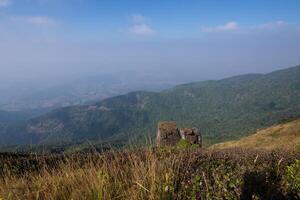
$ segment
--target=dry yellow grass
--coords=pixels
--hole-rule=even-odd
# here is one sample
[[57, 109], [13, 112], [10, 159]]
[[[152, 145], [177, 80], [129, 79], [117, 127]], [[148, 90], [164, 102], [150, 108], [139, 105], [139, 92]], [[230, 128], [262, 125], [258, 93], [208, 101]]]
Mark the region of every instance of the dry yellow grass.
[[258, 130], [255, 134], [243, 138], [239, 140], [226, 142], [217, 144], [212, 146], [211, 148], [231, 148], [236, 147], [249, 148], [253, 148], [276, 149], [280, 149], [284, 148], [289, 149], [300, 149], [300, 119], [297, 120], [286, 123], [273, 126], [262, 130]]
[[93, 154], [86, 154], [58, 156], [30, 156], [5, 155], [0, 160], [0, 199], [7, 200], [136, 200], [181, 200], [192, 199], [252, 199], [253, 195], [261, 197], [257, 199], [293, 199], [300, 197], [299, 187], [294, 187], [295, 177], [294, 172], [299, 172], [298, 168], [291, 168], [291, 173], [287, 174], [287, 167], [299, 160], [300, 152], [256, 150], [230, 149], [209, 151], [201, 149], [158, 149], [150, 148], [131, 151], [113, 152], [101, 155]]
[[124, 200], [128, 199], [132, 200], [149, 199], [168, 199], [168, 197], [173, 195], [173, 191], [166, 188], [173, 177], [169, 177], [178, 173], [178, 167], [175, 163], [180, 163], [184, 157], [179, 154], [178, 157], [171, 156], [164, 159], [167, 162], [162, 162], [158, 156], [156, 156], [152, 150], [146, 150], [146, 153], [139, 152], [135, 153], [117, 152], [106, 155], [93, 156], [85, 158], [79, 162], [75, 160], [69, 159], [58, 168], [50, 169], [45, 166], [39, 173], [29, 172], [21, 176], [10, 174], [10, 168], [6, 173], [4, 178], [0, 179], [0, 197], [8, 200], [43, 199], [56, 200], [79, 200], [83, 199], [102, 200], [116, 199]]

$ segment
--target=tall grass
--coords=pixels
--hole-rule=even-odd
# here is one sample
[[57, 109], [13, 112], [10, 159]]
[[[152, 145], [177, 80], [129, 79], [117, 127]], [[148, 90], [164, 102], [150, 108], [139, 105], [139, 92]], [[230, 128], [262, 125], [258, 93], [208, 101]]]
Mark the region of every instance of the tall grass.
[[291, 181], [291, 167], [293, 179], [300, 176], [300, 170], [293, 166], [297, 159], [300, 159], [300, 152], [245, 151], [240, 149], [222, 150], [180, 149], [162, 149], [150, 148], [137, 150], [118, 151], [101, 154], [78, 154], [63, 156], [50, 156], [0, 155], [0, 199], [22, 200], [27, 199], [57, 199], [61, 200], [80, 199], [101, 199], [105, 200], [114, 199], [126, 200], [157, 199], [286, 199], [296, 199], [300, 197], [300, 191], [295, 187], [296, 183]]

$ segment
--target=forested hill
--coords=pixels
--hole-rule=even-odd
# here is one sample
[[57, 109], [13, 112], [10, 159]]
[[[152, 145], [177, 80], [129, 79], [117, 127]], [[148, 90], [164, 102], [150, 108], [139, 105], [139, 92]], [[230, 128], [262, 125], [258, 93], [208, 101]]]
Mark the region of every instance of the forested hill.
[[154, 135], [157, 122], [161, 120], [176, 120], [180, 126], [193, 126], [198, 127], [202, 130], [206, 143], [212, 143], [241, 137], [253, 133], [256, 129], [273, 125], [282, 120], [300, 115], [300, 66], [264, 74], [253, 74], [238, 76], [221, 80], [198, 82], [182, 85], [173, 88], [159, 93], [145, 92], [134, 92], [129, 94], [107, 99], [93, 105], [68, 107], [56, 110], [22, 124], [8, 127], [2, 134], [0, 144], [52, 143], [61, 142], [75, 142], [99, 140], [103, 141], [125, 140], [137, 135]]
[[11, 124], [20, 122], [30, 120], [28, 119], [34, 118], [47, 112], [50, 109], [37, 109], [33, 110], [15, 111], [4, 111], [0, 110], [0, 124]]

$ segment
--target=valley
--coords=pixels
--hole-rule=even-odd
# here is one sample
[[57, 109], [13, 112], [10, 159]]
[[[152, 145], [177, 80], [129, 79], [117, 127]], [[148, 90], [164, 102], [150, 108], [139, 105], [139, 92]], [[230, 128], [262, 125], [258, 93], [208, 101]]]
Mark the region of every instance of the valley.
[[176, 120], [180, 127], [198, 127], [203, 134], [206, 146], [219, 142], [240, 138], [248, 135], [259, 129], [276, 124], [283, 120], [299, 116], [300, 112], [300, 67], [298, 66], [266, 74], [255, 74], [243, 75], [215, 81], [196, 82], [177, 86], [160, 92], [134, 92], [106, 99], [93, 104], [60, 108], [22, 123], [7, 126], [2, 132], [0, 144], [15, 145], [38, 144], [42, 145], [53, 144], [95, 142], [120, 141], [126, 142], [131, 141], [141, 141], [148, 137], [154, 137], [157, 123], [164, 120]]

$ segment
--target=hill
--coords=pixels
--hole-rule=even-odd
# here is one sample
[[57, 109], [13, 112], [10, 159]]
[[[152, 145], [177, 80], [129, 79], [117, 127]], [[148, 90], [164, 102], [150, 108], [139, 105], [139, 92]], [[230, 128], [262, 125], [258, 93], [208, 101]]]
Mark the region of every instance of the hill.
[[0, 109], [0, 124], [12, 124], [21, 122], [29, 120], [29, 119], [38, 117], [40, 115], [44, 114], [50, 110], [47, 109], [37, 109], [33, 110], [15, 111], [1, 111]]
[[212, 148], [232, 148], [237, 147], [242, 148], [240, 147], [247, 148], [253, 148], [276, 149], [291, 149], [300, 148], [300, 118], [290, 122], [272, 126], [272, 127], [257, 131], [258, 132], [254, 134], [236, 141], [231, 141], [214, 145], [213, 144]]
[[78, 106], [73, 106], [55, 110], [42, 116], [21, 124], [7, 127], [1, 135], [0, 144], [39, 144], [80, 142], [91, 141], [98, 141], [131, 140], [136, 136], [143, 138], [147, 135], [154, 135], [158, 120], [175, 120], [180, 127], [199, 127], [204, 135], [204, 140], [207, 144], [236, 139], [246, 136], [261, 128], [270, 126], [282, 120], [300, 115], [300, 66], [298, 66], [266, 74], [250, 74], [214, 81], [197, 82], [178, 86], [161, 92], [135, 92], [103, 100], [92, 105]]
[[160, 91], [183, 82], [184, 80], [172, 79], [172, 77], [160, 75], [158, 77], [151, 74], [144, 73], [136, 75], [136, 74], [125, 72], [118, 75], [104, 74], [87, 77], [51, 86], [29, 86], [22, 92], [18, 92], [21, 94], [15, 94], [22, 89], [11, 88], [4, 90], [0, 89], [0, 93], [3, 97], [0, 101], [0, 110], [16, 110], [20, 111], [27, 110], [46, 109], [51, 109], [69, 106], [81, 105], [88, 104], [92, 102], [96, 102], [107, 98], [138, 90]]

